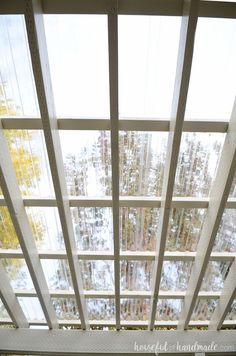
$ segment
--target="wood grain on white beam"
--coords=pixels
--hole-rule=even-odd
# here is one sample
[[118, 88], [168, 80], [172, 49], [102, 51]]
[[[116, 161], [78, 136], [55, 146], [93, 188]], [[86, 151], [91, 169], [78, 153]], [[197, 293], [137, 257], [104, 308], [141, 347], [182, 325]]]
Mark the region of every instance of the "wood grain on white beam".
[[49, 67], [44, 25], [43, 20], [43, 14], [40, 0], [25, 0], [25, 19], [28, 38], [32, 64], [35, 79], [40, 111], [46, 144], [50, 165], [52, 177], [62, 229], [71, 275], [81, 322], [83, 329], [88, 328], [88, 319], [86, 313], [86, 307], [83, 292], [82, 278], [80, 272], [76, 250], [76, 246], [70, 210], [69, 201], [66, 185], [63, 162], [55, 110]]
[[171, 116], [170, 129], [167, 146], [167, 153], [164, 174], [162, 193], [162, 199], [160, 211], [160, 217], [158, 231], [158, 237], [156, 251], [156, 257], [153, 275], [153, 281], [150, 320], [149, 328], [152, 330], [154, 326], [156, 313], [157, 302], [162, 272], [163, 260], [168, 228], [172, 197], [181, 139], [185, 112], [192, 60], [194, 43], [194, 39], [197, 22], [199, 0], [193, 0], [191, 1], [184, 1], [179, 46], [176, 74], [172, 105]]

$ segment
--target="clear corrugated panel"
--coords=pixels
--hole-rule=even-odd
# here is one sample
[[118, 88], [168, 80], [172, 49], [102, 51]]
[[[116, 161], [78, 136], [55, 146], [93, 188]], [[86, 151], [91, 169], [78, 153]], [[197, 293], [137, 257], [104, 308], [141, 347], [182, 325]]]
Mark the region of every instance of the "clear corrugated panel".
[[119, 40], [119, 95], [120, 107], [119, 109], [121, 117], [135, 117], [170, 118], [171, 108], [175, 78], [179, 41], [180, 25], [181, 21], [180, 17], [144, 16], [130, 16], [125, 15], [118, 18]]
[[196, 321], [203, 321], [210, 320], [211, 317], [219, 301], [218, 299], [209, 299], [205, 298], [201, 299], [198, 298], [192, 315], [191, 320]]
[[109, 74], [108, 51], [107, 15], [45, 15], [44, 19], [49, 58], [50, 69], [56, 109], [56, 112], [59, 117], [96, 117], [109, 118]]
[[154, 251], [156, 245], [158, 224], [159, 220], [159, 209], [155, 208], [120, 208], [120, 242], [122, 251]]
[[58, 298], [52, 297], [54, 298], [51, 298], [56, 314], [57, 318], [60, 320], [79, 320], [79, 314], [75, 298]]
[[229, 197], [231, 198], [235, 198], [236, 196], [236, 175], [235, 173], [234, 177], [230, 191]]
[[179, 319], [179, 316], [181, 312], [183, 304], [183, 300], [181, 299], [159, 299], [157, 303], [156, 320], [159, 321], [175, 321]]
[[143, 321], [147, 321], [149, 316], [150, 310], [150, 299], [136, 299], [138, 298], [132, 299], [124, 299], [122, 298], [120, 303], [120, 307], [121, 319], [123, 320], [132, 321], [136, 321], [140, 320]]
[[230, 262], [209, 261], [208, 264], [202, 283], [201, 287], [201, 291], [220, 291], [223, 289], [225, 280], [228, 274], [231, 264], [231, 262]]
[[16, 249], [20, 248], [18, 238], [15, 231], [9, 212], [7, 208], [8, 207], [0, 207], [0, 248], [5, 249]]
[[236, 57], [236, 47], [235, 43], [236, 31], [236, 24], [234, 19], [206, 18], [199, 18], [198, 21], [195, 39], [195, 44], [193, 60], [189, 89], [185, 118], [217, 119], [229, 120], [233, 106], [235, 95], [235, 91], [236, 71], [235, 67]]
[[205, 209], [175, 209], [171, 209], [166, 246], [166, 251], [196, 251], [197, 246], [201, 232], [202, 226], [206, 213]]
[[160, 289], [166, 291], [185, 291], [187, 288], [192, 266], [192, 262], [176, 261], [164, 261], [162, 271], [161, 282]]
[[203, 197], [207, 197], [212, 186], [215, 176], [225, 135], [224, 134], [208, 133], [183, 133], [182, 136], [176, 174], [174, 190], [174, 195], [177, 196]]
[[46, 321], [45, 318], [43, 311], [38, 298], [36, 297], [17, 297], [17, 298], [26, 317], [28, 321]]
[[66, 290], [71, 290], [73, 289], [70, 271], [68, 261], [64, 259], [56, 260], [58, 259], [41, 259], [41, 262], [46, 279], [48, 286], [48, 288], [53, 290], [57, 289]]
[[25, 25], [24, 16], [22, 15], [1, 15], [0, 18], [0, 81], [0, 116], [14, 116], [23, 117], [28, 116], [32, 117], [39, 116], [38, 104], [37, 99], [29, 51]]
[[65, 249], [64, 240], [62, 233], [62, 230], [58, 212], [58, 209], [53, 207], [26, 207], [26, 211], [32, 228], [33, 233], [38, 249], [50, 249], [52, 250]]
[[91, 207], [87, 208], [80, 207], [71, 208], [71, 212], [73, 223], [77, 247], [79, 250], [100, 251], [108, 250], [113, 251], [113, 237], [112, 214], [112, 208], [107, 208], [99, 207], [95, 208]]
[[226, 209], [224, 212], [218, 232], [216, 238], [213, 250], [215, 252], [236, 252], [236, 210], [232, 209]]
[[88, 316], [89, 320], [115, 320], [115, 303], [114, 299], [97, 299], [91, 298], [93, 299], [86, 299], [87, 308], [88, 312]]
[[120, 195], [131, 195], [136, 196], [140, 195], [151, 196], [160, 196], [161, 194], [166, 154], [167, 142], [168, 134], [165, 132], [149, 132], [127, 131], [120, 131], [119, 135], [120, 183]]
[[152, 278], [153, 262], [151, 261], [141, 261], [123, 260], [120, 264], [121, 271], [120, 276], [120, 282], [121, 290], [138, 291], [144, 291], [142, 290], [148, 291], [150, 290], [151, 276]]
[[236, 299], [235, 299], [232, 304], [230, 309], [227, 315], [226, 316], [225, 320], [236, 320]]
[[27, 196], [31, 195], [36, 196], [45, 197], [54, 195], [54, 191], [52, 183], [51, 175], [47, 156], [43, 131], [35, 130], [3, 130], [7, 140], [10, 153], [15, 172], [22, 196]]
[[2, 260], [3, 266], [4, 266], [13, 289], [25, 289], [29, 290], [34, 288], [33, 284], [28, 268], [24, 259], [6, 258]]
[[83, 283], [84, 290], [114, 290], [114, 265], [113, 261], [99, 260], [86, 260], [80, 261], [80, 265]]
[[111, 155], [110, 132], [106, 131], [60, 131], [60, 134], [64, 164], [67, 186], [68, 194], [75, 196], [98, 196], [111, 195]]
[[11, 320], [11, 319], [4, 305], [1, 300], [0, 298], [0, 319], [1, 321], [6, 320]]

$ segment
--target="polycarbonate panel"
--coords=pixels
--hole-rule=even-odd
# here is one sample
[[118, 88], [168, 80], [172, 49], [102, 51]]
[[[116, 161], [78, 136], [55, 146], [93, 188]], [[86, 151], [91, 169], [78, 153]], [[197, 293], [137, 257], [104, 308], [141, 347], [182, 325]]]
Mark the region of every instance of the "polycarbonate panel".
[[71, 290], [73, 289], [70, 271], [68, 261], [64, 259], [59, 260], [53, 259], [42, 259], [41, 262], [46, 279], [48, 286], [48, 288], [54, 290], [58, 289], [65, 290]]
[[27, 289], [25, 290], [33, 289], [34, 287], [28, 268], [24, 259], [8, 258], [4, 258], [6, 259], [2, 259], [2, 262], [4, 267], [6, 271], [10, 282], [13, 289]]
[[45, 15], [44, 17], [51, 75], [54, 96], [57, 116], [63, 117], [109, 117], [109, 78], [108, 49], [107, 15]]
[[80, 261], [80, 265], [83, 283], [84, 290], [109, 290], [114, 291], [114, 262], [105, 260], [86, 260]]
[[110, 134], [108, 131], [60, 131], [61, 142], [64, 164], [67, 186], [68, 194], [75, 196], [98, 196], [111, 195], [111, 157]]
[[45, 318], [43, 311], [38, 298], [36, 297], [17, 297], [17, 298], [24, 313], [28, 321], [46, 321]]
[[221, 222], [216, 238], [214, 246], [214, 252], [236, 252], [236, 210], [232, 209], [225, 209]]
[[25, 25], [24, 16], [22, 15], [0, 15], [0, 54], [1, 52], [0, 61], [0, 116], [16, 116], [20, 117], [31, 116], [29, 117], [39, 116], [38, 104], [33, 76]]
[[225, 320], [236, 320], [236, 299], [235, 299], [232, 304], [230, 309], [227, 315], [226, 316]]
[[157, 302], [156, 321], [174, 321], [178, 320], [182, 309], [183, 304], [183, 300], [181, 299], [159, 299]]
[[74, 207], [76, 208], [71, 208], [71, 212], [73, 223], [76, 242], [76, 245], [79, 250], [100, 251], [107, 250], [113, 250], [113, 236], [112, 213], [112, 208], [104, 208], [100, 207], [94, 208], [92, 207], [88, 208], [78, 207]]
[[161, 280], [160, 289], [166, 291], [185, 291], [187, 288], [192, 266], [192, 262], [176, 261], [164, 261], [163, 263]]
[[213, 313], [219, 301], [219, 299], [209, 299], [205, 298], [201, 299], [198, 298], [192, 315], [191, 320], [196, 321], [203, 321], [210, 320]]
[[54, 190], [52, 184], [51, 176], [46, 149], [43, 131], [35, 130], [3, 130], [7, 140], [10, 153], [15, 172], [22, 196], [27, 196], [31, 195], [36, 196], [45, 197], [54, 195]]
[[38, 249], [47, 250], [52, 250], [65, 249], [64, 240], [62, 233], [62, 230], [58, 212], [58, 209], [53, 207], [26, 207], [26, 211], [30, 222], [33, 233]]
[[215, 176], [225, 135], [226, 134], [206, 133], [183, 133], [182, 136], [175, 180], [174, 193], [175, 196], [203, 197], [207, 197], [212, 186]]
[[89, 320], [115, 320], [115, 303], [114, 299], [95, 299], [91, 298], [93, 299], [86, 299], [86, 303], [88, 312], [88, 316]]
[[230, 262], [209, 261], [208, 264], [202, 283], [201, 287], [201, 291], [220, 291], [222, 290], [224, 286], [224, 282], [228, 274], [231, 264], [231, 262]]
[[132, 321], [136, 321], [140, 320], [143, 321], [147, 321], [150, 313], [150, 299], [136, 299], [138, 298], [132, 299], [124, 299], [122, 298], [120, 302], [120, 306], [121, 320]]
[[171, 107], [172, 101], [176, 69], [179, 41], [180, 25], [181, 21], [180, 17], [144, 16], [138, 16], [126, 15], [118, 17], [119, 63], [119, 96], [120, 108], [119, 106], [120, 117], [135, 117], [170, 118]]
[[150, 291], [151, 284], [151, 280], [153, 269], [153, 261], [140, 261], [124, 260], [120, 262], [120, 284], [121, 290], [138, 291], [144, 291], [142, 290]]
[[196, 251], [198, 242], [200, 237], [202, 226], [206, 213], [206, 209], [171, 209], [166, 246], [166, 251], [182, 251], [184, 252], [191, 251], [189, 252]]
[[15, 249], [19, 248], [19, 242], [8, 210], [7, 207], [1, 207], [0, 205], [0, 249]]
[[156, 246], [157, 234], [159, 218], [159, 209], [155, 208], [120, 208], [120, 247], [122, 251], [154, 251]]
[[11, 319], [4, 305], [0, 299], [0, 321], [6, 320], [10, 320]]
[[161, 194], [167, 146], [167, 142], [168, 134], [165, 132], [149, 132], [127, 131], [119, 131], [119, 154], [120, 176], [120, 195], [131, 195], [160, 196]]
[[235, 43], [236, 31], [235, 19], [206, 18], [199, 18], [198, 21], [195, 39], [195, 44], [193, 60], [186, 111], [185, 118], [190, 118], [211, 119], [216, 120], [218, 119], [229, 120], [233, 106], [235, 95], [235, 91], [236, 71], [235, 67], [236, 57], [236, 45]]
[[55, 310], [57, 318], [60, 320], [79, 320], [79, 314], [75, 298], [51, 298], [53, 306]]

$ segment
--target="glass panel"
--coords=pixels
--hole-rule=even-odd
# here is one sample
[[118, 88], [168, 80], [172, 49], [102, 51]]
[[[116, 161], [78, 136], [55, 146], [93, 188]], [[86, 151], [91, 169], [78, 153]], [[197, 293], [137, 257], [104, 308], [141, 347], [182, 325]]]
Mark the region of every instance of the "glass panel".
[[202, 298], [204, 299], [197, 299], [197, 300], [192, 316], [191, 320], [196, 321], [201, 321], [210, 320], [211, 317], [219, 301], [218, 299], [208, 299]]
[[120, 113], [121, 117], [151, 117], [158, 118], [162, 117], [169, 118], [170, 114], [175, 78], [180, 28], [180, 17], [144, 16], [119, 16], [119, 24], [118, 28], [119, 32], [119, 83]]
[[230, 310], [227, 315], [225, 319], [226, 320], [236, 320], [236, 299], [235, 299], [232, 304]]
[[225, 134], [205, 133], [183, 133], [181, 143], [179, 157], [177, 167], [174, 191], [174, 195], [179, 196], [202, 197], [207, 197], [211, 188], [212, 183], [215, 177], [217, 167]]
[[150, 311], [150, 299], [121, 299], [120, 307], [121, 319], [129, 321], [130, 320], [134, 321], [139, 320], [144, 321], [148, 320], [149, 315]]
[[113, 261], [99, 260], [93, 260], [89, 261], [80, 261], [80, 265], [82, 276], [84, 290], [114, 290], [114, 265]]
[[109, 106], [108, 45], [107, 22], [107, 16], [103, 15], [46, 15], [44, 17], [51, 75], [57, 115], [61, 117], [65, 116], [95, 117], [109, 117]]
[[144, 290], [149, 291], [150, 289], [150, 283], [152, 274], [153, 266], [153, 262], [151, 261], [141, 261], [123, 260], [120, 264], [121, 269], [120, 278], [120, 282], [121, 290], [138, 291], [138, 290], [142, 291]]
[[182, 309], [183, 304], [183, 300], [179, 299], [159, 299], [157, 303], [157, 307], [156, 318], [157, 321], [169, 321], [167, 320], [173, 321], [178, 320]]
[[222, 290], [224, 286], [224, 282], [228, 274], [231, 264], [231, 262], [210, 261], [206, 270], [205, 275], [202, 282], [201, 289], [203, 291], [220, 291]]
[[44, 314], [39, 301], [37, 297], [17, 297], [23, 311], [28, 321], [35, 321], [33, 320], [45, 321], [45, 319]]
[[61, 249], [65, 249], [64, 241], [62, 233], [61, 225], [57, 208], [49, 207], [29, 207], [31, 208], [26, 207], [27, 212], [34, 236], [38, 249], [49, 249], [54, 250]]
[[120, 167], [120, 195], [137, 195], [156, 196], [160, 196], [162, 187], [165, 160], [166, 156], [167, 140], [168, 134], [164, 132], [146, 132], [122, 131], [119, 133]]
[[18, 249], [19, 247], [19, 243], [18, 238], [17, 236], [8, 210], [7, 207], [0, 207], [0, 248], [7, 249]]
[[187, 288], [188, 282], [190, 275], [192, 266], [192, 262], [176, 261], [164, 261], [162, 271], [162, 273], [160, 289], [166, 291], [185, 291]]
[[0, 109], [0, 116], [39, 116], [39, 112], [38, 108], [37, 99], [32, 71], [32, 70], [25, 25], [24, 16], [22, 15], [0, 15], [0, 31], [1, 35], [0, 40]]
[[48, 161], [45, 144], [43, 133], [42, 131], [34, 130], [4, 130], [11, 156], [12, 161], [18, 182], [22, 195], [48, 196], [52, 196], [54, 193]]
[[197, 246], [198, 242], [201, 232], [202, 226], [206, 213], [206, 209], [171, 209], [171, 213], [169, 222], [167, 242], [166, 243], [166, 251], [196, 251]]
[[75, 298], [52, 298], [52, 303], [55, 309], [57, 317], [60, 320], [79, 320], [79, 314]]
[[96, 196], [111, 195], [111, 157], [110, 134], [108, 131], [60, 131], [60, 134], [65, 171], [68, 191], [69, 195], [76, 195], [87, 196], [85, 195]]
[[186, 118], [214, 119], [221, 119], [228, 120], [230, 117], [235, 97], [235, 91], [236, 71], [235, 67], [236, 57], [236, 47], [235, 43], [236, 31], [236, 25], [234, 19], [204, 18], [199, 18], [198, 21], [195, 39], [195, 45], [192, 68], [186, 112]]
[[112, 299], [86, 299], [86, 301], [88, 313], [89, 320], [115, 320], [115, 301]]
[[216, 238], [214, 246], [214, 251], [221, 252], [236, 252], [236, 210], [230, 209], [226, 209], [224, 212], [218, 232]]
[[2, 260], [4, 266], [13, 289], [25, 289], [29, 290], [34, 288], [32, 280], [27, 266], [25, 260], [21, 259], [20, 259], [7, 258]]
[[59, 260], [53, 259], [41, 259], [41, 262], [44, 272], [48, 285], [49, 289], [54, 289], [52, 290], [59, 289], [66, 290], [73, 289], [70, 271], [68, 261], [63, 259]]
[[0, 319], [3, 320], [7, 320], [11, 319], [4, 305], [0, 299]]
[[229, 196], [231, 198], [235, 198], [236, 196], [236, 175], [235, 173], [231, 188]]
[[156, 245], [157, 233], [159, 218], [159, 209], [155, 208], [120, 208], [120, 235], [121, 251], [154, 251]]
[[104, 250], [113, 250], [113, 237], [112, 214], [112, 208], [86, 208], [76, 207], [71, 209], [72, 216], [75, 235], [77, 248], [80, 250], [101, 251]]

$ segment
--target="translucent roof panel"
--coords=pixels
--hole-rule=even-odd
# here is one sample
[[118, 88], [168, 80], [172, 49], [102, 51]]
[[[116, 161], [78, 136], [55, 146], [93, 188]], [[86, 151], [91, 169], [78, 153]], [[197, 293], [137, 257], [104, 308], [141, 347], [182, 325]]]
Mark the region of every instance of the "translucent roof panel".
[[0, 15], [0, 53], [2, 54], [0, 57], [0, 116], [16, 116], [20, 117], [31, 116], [29, 117], [39, 116], [38, 104], [33, 76], [26, 32], [24, 17], [23, 15]]
[[232, 304], [230, 309], [227, 315], [226, 316], [225, 320], [236, 320], [236, 299], [235, 299]]
[[126, 15], [118, 17], [119, 61], [119, 91], [120, 107], [119, 109], [121, 117], [139, 117], [170, 118], [172, 100], [176, 68], [180, 28], [181, 21], [180, 17], [142, 16], [130, 16]]
[[169, 223], [168, 231], [168, 235], [165, 249], [168, 251], [196, 251], [197, 246], [201, 231], [203, 222], [205, 217], [206, 211], [205, 209], [171, 209], [171, 213]]
[[153, 267], [153, 262], [151, 261], [141, 261], [123, 260], [125, 261], [121, 261], [120, 265], [121, 269], [120, 278], [120, 282], [121, 290], [138, 291], [145, 291], [143, 290], [149, 291], [151, 286], [151, 279]]
[[168, 134], [165, 132], [154, 132], [120, 131], [119, 135], [120, 183], [120, 195], [133, 195], [160, 196], [162, 187], [164, 169], [166, 154]]
[[13, 289], [20, 289], [24, 290], [25, 289], [29, 290], [34, 288], [34, 287], [28, 268], [24, 259], [8, 258], [6, 258], [2, 260], [2, 261], [8, 276], [10, 282]]
[[91, 298], [93, 299], [88, 298], [90, 299], [86, 299], [86, 303], [88, 312], [88, 316], [89, 320], [115, 320], [115, 300], [113, 299], [99, 299]]
[[203, 281], [201, 286], [201, 290], [206, 291], [220, 291], [222, 290], [224, 286], [224, 282], [228, 274], [230, 267], [231, 263], [229, 262], [210, 261], [208, 264]]
[[198, 21], [196, 34], [192, 69], [185, 118], [218, 119], [229, 120], [233, 106], [235, 95], [235, 91], [236, 71], [235, 67], [236, 55], [236, 46], [235, 42], [236, 30], [236, 24], [234, 19], [204, 18], [199, 18]]
[[9, 320], [11, 319], [4, 305], [1, 300], [0, 298], [0, 321]]
[[131, 321], [136, 321], [140, 320], [143, 321], [147, 321], [149, 316], [150, 310], [150, 299], [136, 299], [138, 298], [132, 299], [123, 299], [122, 297], [120, 305], [121, 318], [122, 320]]
[[57, 208], [51, 207], [26, 207], [27, 214], [29, 219], [34, 236], [38, 249], [47, 250], [47, 249], [52, 250], [65, 249], [64, 241], [62, 233], [61, 225]]
[[38, 298], [36, 297], [17, 297], [17, 298], [26, 317], [28, 321], [46, 321], [45, 318], [43, 311]]
[[218, 299], [211, 299], [203, 298], [199, 299], [199, 297], [196, 302], [196, 304], [193, 313], [191, 317], [191, 320], [196, 321], [203, 321], [210, 320], [211, 317], [219, 301]]
[[41, 262], [43, 269], [48, 285], [49, 289], [56, 290], [56, 289], [67, 290], [71, 290], [73, 289], [70, 271], [68, 263], [68, 261], [63, 259], [62, 260], [52, 259], [42, 259]]
[[72, 216], [75, 235], [77, 248], [80, 250], [98, 251], [107, 250], [113, 250], [113, 237], [112, 214], [112, 209], [100, 207], [96, 208], [90, 207], [91, 208], [76, 207], [71, 209], [71, 214]]
[[62, 117], [109, 117], [109, 105], [108, 50], [107, 15], [45, 15], [44, 17], [51, 75], [54, 96], [57, 116]]
[[178, 320], [182, 309], [183, 304], [183, 300], [181, 299], [159, 299], [157, 303], [156, 320], [159, 321], [173, 321]]
[[68, 194], [75, 196], [98, 196], [111, 195], [111, 158], [110, 135], [109, 131], [60, 131], [60, 134], [65, 171]]
[[222, 147], [225, 135], [224, 134], [208, 133], [183, 133], [182, 136], [179, 156], [176, 174], [174, 191], [174, 195], [179, 196], [202, 197], [207, 197], [212, 186], [212, 183], [215, 177]]
[[15, 249], [19, 248], [19, 242], [8, 210], [7, 207], [1, 206], [0, 207], [0, 248], [5, 249]]
[[160, 289], [166, 291], [185, 291], [187, 288], [188, 282], [190, 275], [192, 266], [192, 262], [176, 261], [164, 261], [162, 271], [161, 282]]
[[120, 208], [120, 247], [122, 251], [154, 251], [156, 245], [158, 224], [159, 220], [159, 209], [155, 208]]
[[225, 209], [221, 222], [216, 238], [213, 250], [219, 252], [236, 252], [236, 210], [232, 209]]
[[56, 312], [56, 315], [59, 320], [79, 320], [79, 314], [75, 298], [51, 298], [53, 306]]
[[54, 192], [48, 160], [43, 132], [36, 130], [4, 130], [4, 133], [7, 140], [10, 153], [15, 172], [22, 196], [27, 196], [31, 195], [45, 197], [54, 195]]
[[84, 290], [105, 290], [114, 291], [114, 265], [113, 261], [99, 260], [91, 260], [89, 261], [80, 261], [80, 265], [83, 283]]
[[230, 192], [229, 197], [233, 198], [236, 197], [236, 175], [235, 173], [231, 188]]

